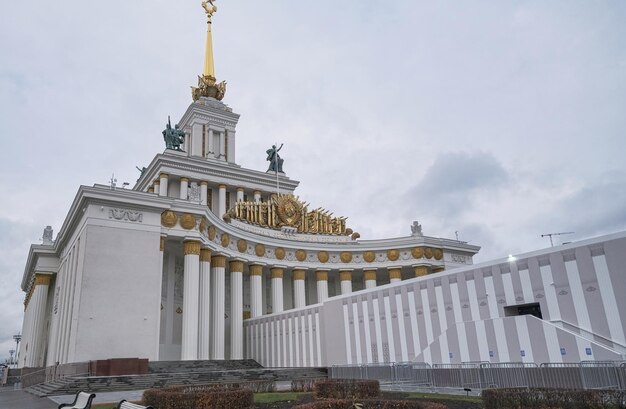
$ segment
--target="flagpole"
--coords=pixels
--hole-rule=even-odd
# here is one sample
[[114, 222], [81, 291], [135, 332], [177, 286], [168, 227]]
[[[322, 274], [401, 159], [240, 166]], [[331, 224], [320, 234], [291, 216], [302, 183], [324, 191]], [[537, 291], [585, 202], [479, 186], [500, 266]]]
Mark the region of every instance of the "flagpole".
[[[276, 178], [277, 194], [279, 197], [280, 193], [279, 181], [278, 172], [278, 150], [276, 150], [274, 156], [274, 163]], [[278, 143], [276, 143], [275, 146], [278, 146]]]

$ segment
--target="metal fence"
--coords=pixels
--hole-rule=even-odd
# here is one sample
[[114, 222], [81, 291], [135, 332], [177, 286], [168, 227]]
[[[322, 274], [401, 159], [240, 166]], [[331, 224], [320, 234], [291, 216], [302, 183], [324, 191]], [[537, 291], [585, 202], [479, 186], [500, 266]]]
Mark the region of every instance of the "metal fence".
[[603, 362], [593, 361], [586, 361], [576, 364], [564, 364], [546, 363], [538, 365], [531, 363], [506, 363], [468, 362], [460, 364], [438, 364], [430, 365], [423, 363], [406, 362], [382, 364], [354, 365], [335, 365], [329, 368], [329, 377], [336, 379], [375, 379], [384, 384], [401, 385], [410, 385], [418, 387], [483, 389], [488, 388], [523, 387], [536, 387], [574, 389], [617, 389], [626, 390], [626, 362], [612, 361]]

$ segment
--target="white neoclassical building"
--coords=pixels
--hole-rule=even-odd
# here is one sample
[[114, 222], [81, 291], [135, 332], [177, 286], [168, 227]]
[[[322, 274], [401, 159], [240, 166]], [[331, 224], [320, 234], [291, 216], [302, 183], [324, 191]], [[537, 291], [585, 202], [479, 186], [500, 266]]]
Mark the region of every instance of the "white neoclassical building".
[[153, 360], [231, 359], [252, 358], [267, 366], [320, 366], [345, 363], [390, 362], [417, 360], [432, 363], [487, 361], [573, 362], [594, 359], [621, 359], [626, 350], [624, 335], [626, 280], [620, 269], [626, 262], [626, 235], [622, 234], [475, 266], [471, 260], [480, 248], [457, 240], [424, 236], [417, 223], [408, 237], [364, 241], [346, 225], [346, 220], [317, 207], [330, 204], [305, 204], [294, 193], [299, 183], [283, 174], [277, 146], [269, 150], [271, 171], [247, 169], [236, 164], [237, 141], [248, 136], [236, 134], [239, 115], [222, 102], [226, 84], [215, 82], [210, 24], [214, 9], [205, 2], [209, 25], [204, 72], [192, 94], [193, 101], [176, 126], [163, 131], [168, 148], [146, 167], [133, 189], [119, 189], [114, 186], [81, 186], [54, 241], [50, 227], [44, 233], [44, 244], [31, 246], [21, 284], [26, 297], [19, 366], [38, 367], [101, 359], [138, 357]]

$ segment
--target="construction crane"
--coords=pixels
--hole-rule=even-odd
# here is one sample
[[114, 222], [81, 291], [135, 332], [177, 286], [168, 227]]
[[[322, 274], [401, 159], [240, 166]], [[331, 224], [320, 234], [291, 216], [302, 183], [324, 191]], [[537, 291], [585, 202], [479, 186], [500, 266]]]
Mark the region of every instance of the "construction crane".
[[557, 232], [559, 233], [554, 233], [542, 234], [541, 237], [549, 237], [551, 245], [552, 248], [554, 246], [553, 241], [553, 236], [561, 235], [574, 234], [574, 232]]

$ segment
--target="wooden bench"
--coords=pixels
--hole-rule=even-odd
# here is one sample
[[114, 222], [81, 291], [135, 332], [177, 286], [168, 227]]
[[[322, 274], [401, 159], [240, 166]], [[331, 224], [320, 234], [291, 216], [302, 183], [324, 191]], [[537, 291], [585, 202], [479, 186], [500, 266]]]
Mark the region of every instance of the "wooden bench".
[[121, 400], [123, 401], [120, 401], [117, 407], [117, 409], [154, 409], [150, 406], [143, 406], [129, 402], [125, 400]]
[[96, 395], [92, 393], [90, 394], [85, 392], [79, 391], [76, 395], [75, 399], [73, 403], [66, 403], [58, 405], [58, 409], [90, 409], [92, 402]]

